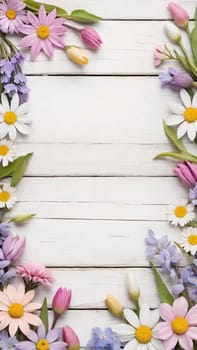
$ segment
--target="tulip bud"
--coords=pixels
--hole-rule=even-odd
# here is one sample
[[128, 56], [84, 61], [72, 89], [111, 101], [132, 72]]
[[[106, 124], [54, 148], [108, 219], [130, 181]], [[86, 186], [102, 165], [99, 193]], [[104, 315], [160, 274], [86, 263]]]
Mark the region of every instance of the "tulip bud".
[[105, 302], [109, 310], [114, 316], [118, 317], [122, 317], [123, 311], [123, 307], [120, 303], [113, 295], [109, 294], [110, 295], [107, 295]]
[[61, 288], [61, 286], [56, 292], [53, 298], [52, 305], [53, 310], [56, 315], [60, 315], [66, 311], [69, 307], [71, 299], [71, 290], [65, 288]]
[[132, 272], [128, 272], [126, 276], [126, 285], [128, 293], [132, 300], [137, 300], [139, 298], [140, 294], [139, 286], [135, 278], [135, 277]]
[[93, 49], [97, 49], [101, 46], [102, 42], [102, 40], [99, 35], [93, 28], [89, 27], [85, 27], [80, 31], [81, 33], [81, 38], [86, 45], [90, 48]]
[[78, 336], [76, 334], [73, 329], [69, 326], [64, 326], [62, 330], [62, 334], [64, 342], [67, 344], [68, 350], [79, 350], [80, 348], [80, 344]]
[[83, 52], [80, 48], [73, 46], [68, 46], [70, 47], [66, 47], [66, 53], [69, 58], [74, 62], [78, 64], [83, 65], [88, 64], [88, 58]]
[[165, 26], [165, 31], [168, 37], [172, 42], [177, 44], [180, 43], [181, 39], [181, 34], [178, 28], [172, 23], [171, 22], [167, 22]]
[[16, 260], [21, 257], [22, 254], [24, 250], [26, 242], [25, 237], [21, 237], [17, 236], [14, 237], [11, 235], [7, 237], [3, 244], [2, 248], [4, 255], [5, 259], [11, 260], [12, 261]]
[[197, 165], [188, 161], [183, 161], [179, 162], [174, 170], [174, 172], [184, 185], [189, 186], [187, 187], [192, 187], [196, 184], [197, 180]]
[[168, 9], [171, 15], [177, 26], [181, 27], [182, 28], [186, 28], [188, 26], [189, 20], [189, 15], [183, 7], [178, 4], [174, 3], [175, 2], [170, 2], [168, 5]]
[[34, 217], [36, 214], [28, 214], [24, 215], [17, 215], [8, 221], [10, 222], [14, 222], [18, 224], [23, 223]]

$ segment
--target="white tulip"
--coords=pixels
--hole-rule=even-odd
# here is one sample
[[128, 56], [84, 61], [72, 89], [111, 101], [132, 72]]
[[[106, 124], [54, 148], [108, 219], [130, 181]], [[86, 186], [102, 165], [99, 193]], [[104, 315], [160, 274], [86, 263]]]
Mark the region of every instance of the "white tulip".
[[174, 43], [179, 43], [181, 40], [181, 33], [179, 29], [174, 25], [175, 24], [171, 22], [167, 22], [165, 25], [165, 30], [166, 34], [170, 40]]
[[126, 285], [128, 293], [131, 298], [131, 299], [136, 300], [139, 298], [140, 292], [139, 286], [137, 282], [135, 277], [132, 272], [128, 272], [126, 276]]

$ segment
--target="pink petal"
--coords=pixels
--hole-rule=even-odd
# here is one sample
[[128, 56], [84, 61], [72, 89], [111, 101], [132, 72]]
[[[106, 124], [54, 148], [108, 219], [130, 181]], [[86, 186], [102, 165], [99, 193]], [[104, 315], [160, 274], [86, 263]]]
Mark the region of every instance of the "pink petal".
[[5, 293], [5, 292], [0, 291], [0, 301], [1, 303], [6, 305], [9, 306], [10, 304], [10, 302], [6, 294]]
[[170, 350], [174, 348], [177, 343], [178, 340], [176, 335], [174, 334], [166, 340], [163, 341], [163, 345], [165, 349], [166, 350]]
[[49, 40], [53, 45], [57, 47], [64, 48], [65, 46], [65, 44], [63, 40], [57, 36], [56, 36], [52, 34], [51, 34], [49, 38]]
[[31, 290], [29, 291], [25, 294], [23, 299], [22, 301], [24, 306], [25, 306], [30, 303], [31, 300], [32, 302], [32, 298], [33, 299], [35, 295], [35, 291], [33, 290]]
[[16, 319], [12, 319], [9, 325], [9, 333], [12, 338], [16, 333], [18, 328], [18, 320]]
[[193, 342], [191, 338], [188, 336], [186, 335], [188, 334], [181, 334], [183, 335], [179, 335], [178, 338], [179, 343], [184, 350], [191, 350], [193, 346]]
[[21, 39], [20, 44], [20, 45], [22, 48], [27, 47], [33, 46], [32, 45], [35, 41], [37, 39], [37, 35], [35, 34], [30, 34], [32, 35], [28, 35]]
[[67, 30], [68, 29], [64, 26], [52, 26], [54, 25], [50, 26], [51, 35], [52, 34], [61, 35], [65, 34], [65, 33]]
[[189, 325], [197, 325], [197, 304], [193, 306], [188, 312], [186, 316], [186, 318], [188, 321]]
[[31, 50], [31, 54], [33, 59], [35, 59], [38, 55], [41, 50], [41, 40], [37, 38], [32, 45]]
[[[1, 309], [3, 311], [7, 311], [8, 310], [8, 306], [2, 303], [0, 303], [0, 311]], [[1, 315], [1, 311], [0, 312]]]
[[53, 24], [56, 16], [56, 9], [55, 9], [51, 11], [48, 15], [46, 19], [45, 24], [49, 26], [49, 25]]
[[188, 332], [187, 330], [187, 335], [193, 339], [197, 340], [197, 327], [189, 327]]
[[8, 285], [6, 289], [6, 292], [9, 299], [11, 303], [19, 302], [19, 300], [17, 300], [17, 295], [16, 288], [11, 285]]
[[39, 21], [41, 25], [44, 24], [46, 24], [46, 11], [44, 5], [41, 5], [39, 9], [39, 11], [38, 15]]
[[32, 312], [40, 308], [41, 306], [41, 304], [39, 303], [31, 303], [27, 305], [24, 307], [25, 312]]
[[53, 46], [47, 38], [46, 40], [42, 40], [41, 44], [42, 46], [42, 48], [44, 52], [48, 57], [52, 57], [53, 55], [53, 50], [54, 52], [53, 47]]
[[6, 311], [2, 311], [1, 313], [0, 311], [0, 322], [1, 322], [8, 317], [8, 313]]
[[173, 310], [174, 314], [176, 317], [181, 316], [185, 317], [184, 316], [186, 315], [188, 308], [188, 304], [187, 300], [183, 297], [179, 297], [181, 298], [177, 298], [173, 303]]
[[27, 17], [29, 21], [32, 25], [34, 27], [37, 29], [40, 25], [38, 18], [31, 12], [29, 10], [27, 13]]
[[36, 31], [34, 27], [30, 25], [21, 25], [20, 28], [20, 32], [24, 34], [31, 34], [36, 33]]
[[18, 325], [22, 333], [27, 336], [30, 330], [28, 323], [25, 321], [24, 316], [22, 318], [18, 319]]
[[166, 303], [162, 303], [159, 308], [160, 312], [160, 315], [165, 321], [172, 322], [172, 321], [174, 318], [175, 317], [173, 311], [172, 307], [168, 304]]
[[163, 340], [169, 338], [173, 333], [172, 329], [169, 323], [167, 322], [160, 322], [154, 329], [154, 333], [156, 336], [158, 338]]
[[17, 297], [18, 301], [22, 303], [25, 295], [25, 287], [23, 283], [20, 283], [17, 290]]
[[31, 325], [38, 326], [41, 324], [41, 319], [37, 316], [33, 314], [26, 312], [25, 312], [23, 316], [23, 321], [24, 319], [25, 323], [30, 323]]

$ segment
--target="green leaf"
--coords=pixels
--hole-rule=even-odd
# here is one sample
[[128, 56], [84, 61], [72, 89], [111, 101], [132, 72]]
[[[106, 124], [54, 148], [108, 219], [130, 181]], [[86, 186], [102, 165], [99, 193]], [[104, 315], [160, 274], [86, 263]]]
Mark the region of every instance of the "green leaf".
[[177, 133], [176, 130], [172, 127], [167, 125], [164, 120], [163, 123], [163, 127], [166, 135], [175, 147], [179, 150], [184, 152], [186, 151], [187, 153], [187, 151], [183, 143], [180, 138], [179, 140], [177, 137]]
[[164, 152], [166, 153], [161, 153], [154, 157], [154, 159], [157, 159], [165, 157], [170, 157], [181, 160], [185, 160], [195, 163], [197, 163], [197, 157], [194, 157], [196, 156], [189, 154], [191, 153], [177, 152]]
[[42, 308], [41, 306], [41, 311], [39, 316], [43, 323], [45, 327], [46, 333], [48, 332], [49, 323], [48, 320], [48, 312], [47, 301], [46, 296], [43, 301]]
[[184, 69], [191, 73], [191, 70], [189, 65], [187, 61], [184, 57], [185, 56], [180, 55], [175, 49], [174, 51], [176, 58], [183, 67]]
[[68, 16], [68, 15], [67, 11], [59, 7], [55, 6], [51, 4], [47, 4], [31, 0], [24, 0], [25, 5], [26, 3], [26, 8], [35, 12], [38, 13], [39, 7], [40, 9], [41, 4], [43, 4], [47, 12], [48, 13], [52, 11], [54, 9], [56, 9], [57, 13], [57, 16], [60, 17], [67, 18]]
[[87, 11], [80, 9], [76, 10], [75, 10], [70, 14], [69, 18], [74, 21], [80, 23], [94, 23], [100, 21], [102, 18], [95, 15], [87, 12]]
[[162, 302], [167, 303], [171, 305], [173, 304], [174, 299], [172, 295], [169, 291], [162, 279], [156, 268], [152, 262], [150, 262], [150, 265], [152, 269], [156, 284], [158, 293], [160, 298]]
[[197, 25], [197, 8], [196, 6], [195, 15], [195, 21]]
[[19, 181], [20, 181], [23, 176], [27, 166], [30, 158], [32, 157], [33, 153], [28, 153], [28, 154], [22, 157], [18, 158], [18, 161], [16, 166], [13, 172], [11, 182], [11, 186], [16, 186]]
[[190, 35], [190, 41], [193, 55], [195, 63], [197, 64], [197, 25], [195, 25]]

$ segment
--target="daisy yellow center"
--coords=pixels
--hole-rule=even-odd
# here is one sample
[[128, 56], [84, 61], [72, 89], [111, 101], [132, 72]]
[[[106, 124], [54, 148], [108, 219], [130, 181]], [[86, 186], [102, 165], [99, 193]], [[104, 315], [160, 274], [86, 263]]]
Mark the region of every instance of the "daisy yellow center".
[[172, 321], [171, 326], [173, 331], [177, 334], [183, 334], [187, 331], [188, 327], [188, 321], [183, 317], [177, 317]]
[[16, 11], [12, 9], [8, 9], [6, 12], [6, 14], [7, 18], [11, 20], [14, 19], [15, 19], [16, 15]]
[[0, 191], [0, 201], [5, 202], [7, 202], [10, 198], [10, 193], [6, 191], [2, 191], [1, 193]]
[[149, 342], [152, 338], [152, 332], [151, 328], [145, 325], [142, 325], [136, 329], [135, 333], [135, 337], [139, 343], [145, 344]]
[[48, 38], [49, 34], [50, 36], [50, 31], [49, 27], [45, 25], [42, 25], [38, 27], [37, 30], [37, 35], [40, 39], [44, 39]]
[[8, 311], [9, 315], [13, 318], [21, 318], [23, 316], [24, 312], [24, 308], [22, 304], [18, 303], [14, 303], [10, 305]]
[[188, 243], [191, 245], [197, 245], [197, 235], [195, 234], [191, 234], [193, 235], [189, 235], [188, 238]]
[[184, 217], [187, 213], [187, 209], [183, 206], [179, 206], [175, 208], [174, 213], [176, 217], [180, 218]]
[[17, 116], [14, 112], [10, 111], [8, 113], [7, 111], [4, 115], [4, 119], [5, 123], [10, 124], [8, 125], [13, 124], [16, 122], [17, 118]]
[[36, 344], [36, 349], [39, 350], [48, 350], [49, 348], [49, 344], [47, 340], [45, 339], [40, 339]]
[[9, 147], [6, 145], [0, 145], [0, 155], [3, 156], [7, 155], [9, 151]]
[[184, 112], [184, 117], [187, 122], [193, 122], [197, 120], [197, 108], [189, 107], [190, 108], [186, 108]]

